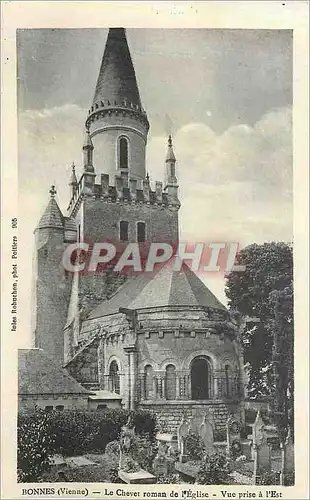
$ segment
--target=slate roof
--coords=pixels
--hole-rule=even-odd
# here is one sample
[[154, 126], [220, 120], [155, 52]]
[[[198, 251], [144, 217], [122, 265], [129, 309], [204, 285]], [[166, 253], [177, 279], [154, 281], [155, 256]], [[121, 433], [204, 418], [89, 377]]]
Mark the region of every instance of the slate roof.
[[126, 38], [125, 28], [110, 28], [109, 31], [104, 53], [98, 78], [93, 101], [94, 105], [103, 101], [107, 100], [113, 103], [115, 102], [120, 103], [126, 100], [128, 102], [141, 107], [141, 102], [136, 79], [135, 73], [130, 54]]
[[77, 228], [75, 219], [70, 217], [64, 217], [64, 224], [65, 230], [70, 231], [77, 231]]
[[97, 391], [93, 391], [93, 394], [88, 397], [92, 400], [121, 400], [122, 398], [123, 397], [118, 394], [107, 390], [101, 390]]
[[131, 309], [142, 309], [155, 307], [174, 306], [200, 306], [218, 309], [226, 311], [225, 307], [196, 275], [184, 264], [180, 272], [173, 271], [171, 262], [169, 262], [153, 273], [145, 273], [129, 278], [109, 300], [104, 301], [91, 312], [87, 319], [96, 318], [116, 313], [118, 312], [120, 307]]
[[86, 395], [91, 393], [76, 381], [71, 377], [65, 369], [57, 365], [54, 360], [44, 353], [42, 349], [19, 349], [18, 354], [18, 393], [23, 395], [52, 394], [83, 394]]
[[47, 206], [38, 224], [36, 229], [49, 228], [63, 229], [64, 223], [64, 219], [61, 211], [54, 197], [51, 197]]

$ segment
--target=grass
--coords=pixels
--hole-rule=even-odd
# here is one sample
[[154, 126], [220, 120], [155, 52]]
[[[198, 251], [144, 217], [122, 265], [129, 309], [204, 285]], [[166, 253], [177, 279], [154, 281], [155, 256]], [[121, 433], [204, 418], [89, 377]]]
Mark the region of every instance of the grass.
[[113, 482], [115, 479], [115, 467], [117, 467], [117, 461], [110, 456], [110, 455], [89, 453], [83, 456], [96, 463], [93, 465], [86, 465], [82, 467], [73, 467], [66, 465], [52, 468], [41, 476], [40, 482], [78, 482], [82, 483], [91, 482], [98, 483], [102, 482], [104, 483]]

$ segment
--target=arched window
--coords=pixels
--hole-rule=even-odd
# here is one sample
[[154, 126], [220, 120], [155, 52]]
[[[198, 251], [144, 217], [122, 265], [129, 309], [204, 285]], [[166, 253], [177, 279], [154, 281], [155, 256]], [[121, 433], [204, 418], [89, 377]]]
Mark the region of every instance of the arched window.
[[137, 242], [140, 243], [145, 242], [146, 238], [146, 224], [143, 222], [138, 222], [137, 225]]
[[165, 381], [165, 395], [167, 400], [175, 400], [176, 398], [176, 370], [174, 365], [170, 364], [166, 366]]
[[231, 369], [229, 365], [226, 365], [225, 368], [225, 393], [226, 397], [227, 397], [231, 396]]
[[120, 381], [119, 370], [117, 362], [113, 360], [110, 365], [109, 374], [109, 390], [118, 394], [120, 394]]
[[194, 359], [192, 363], [191, 370], [191, 380], [192, 400], [201, 400], [210, 399], [212, 396], [212, 373], [210, 361], [205, 357], [201, 356]]
[[153, 393], [154, 386], [153, 385], [153, 377], [154, 379], [153, 369], [151, 365], [146, 365], [144, 371], [144, 385], [145, 395], [145, 399], [150, 399], [150, 398]]
[[125, 137], [121, 137], [119, 140], [119, 168], [122, 169], [128, 169], [128, 141]]
[[124, 241], [122, 242], [128, 241], [128, 229], [129, 225], [128, 221], [120, 221], [119, 231], [120, 233], [119, 235], [120, 241]]

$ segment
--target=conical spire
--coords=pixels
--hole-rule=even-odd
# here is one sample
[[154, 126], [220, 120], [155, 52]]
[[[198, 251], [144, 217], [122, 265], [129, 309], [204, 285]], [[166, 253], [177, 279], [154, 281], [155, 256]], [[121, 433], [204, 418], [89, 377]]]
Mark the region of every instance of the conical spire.
[[166, 158], [166, 162], [176, 162], [176, 159], [174, 153], [172, 144], [172, 140], [171, 135], [169, 135], [168, 142], [168, 146]]
[[112, 104], [120, 104], [125, 101], [141, 108], [141, 102], [136, 79], [135, 73], [128, 46], [124, 28], [110, 28], [95, 91], [93, 102], [94, 106], [102, 101], [108, 101]]
[[55, 198], [57, 193], [54, 185], [52, 185], [49, 192], [51, 197], [47, 206], [38, 224], [36, 229], [50, 228], [55, 229], [63, 229], [64, 225], [64, 221], [63, 216]]
[[69, 184], [71, 186], [76, 186], [78, 183], [75, 171], [75, 165], [73, 161], [71, 168], [72, 168]]

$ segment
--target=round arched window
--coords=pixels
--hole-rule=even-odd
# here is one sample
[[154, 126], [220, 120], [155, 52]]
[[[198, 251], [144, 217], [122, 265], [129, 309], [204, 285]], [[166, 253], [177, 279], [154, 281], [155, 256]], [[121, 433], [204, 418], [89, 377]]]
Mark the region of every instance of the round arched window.
[[128, 169], [128, 139], [124, 137], [121, 137], [119, 140], [119, 169]]
[[151, 365], [146, 365], [144, 371], [144, 382], [145, 398], [149, 400], [151, 396], [154, 392], [154, 376], [153, 369]]
[[170, 364], [166, 366], [165, 381], [165, 385], [166, 399], [169, 400], [175, 400], [176, 398], [176, 370], [174, 365]]
[[193, 360], [191, 367], [191, 380], [192, 400], [204, 400], [212, 398], [212, 376], [211, 365], [209, 361], [206, 357], [198, 357]]
[[120, 394], [120, 379], [119, 370], [117, 362], [113, 360], [110, 365], [109, 374], [109, 390], [118, 394]]

